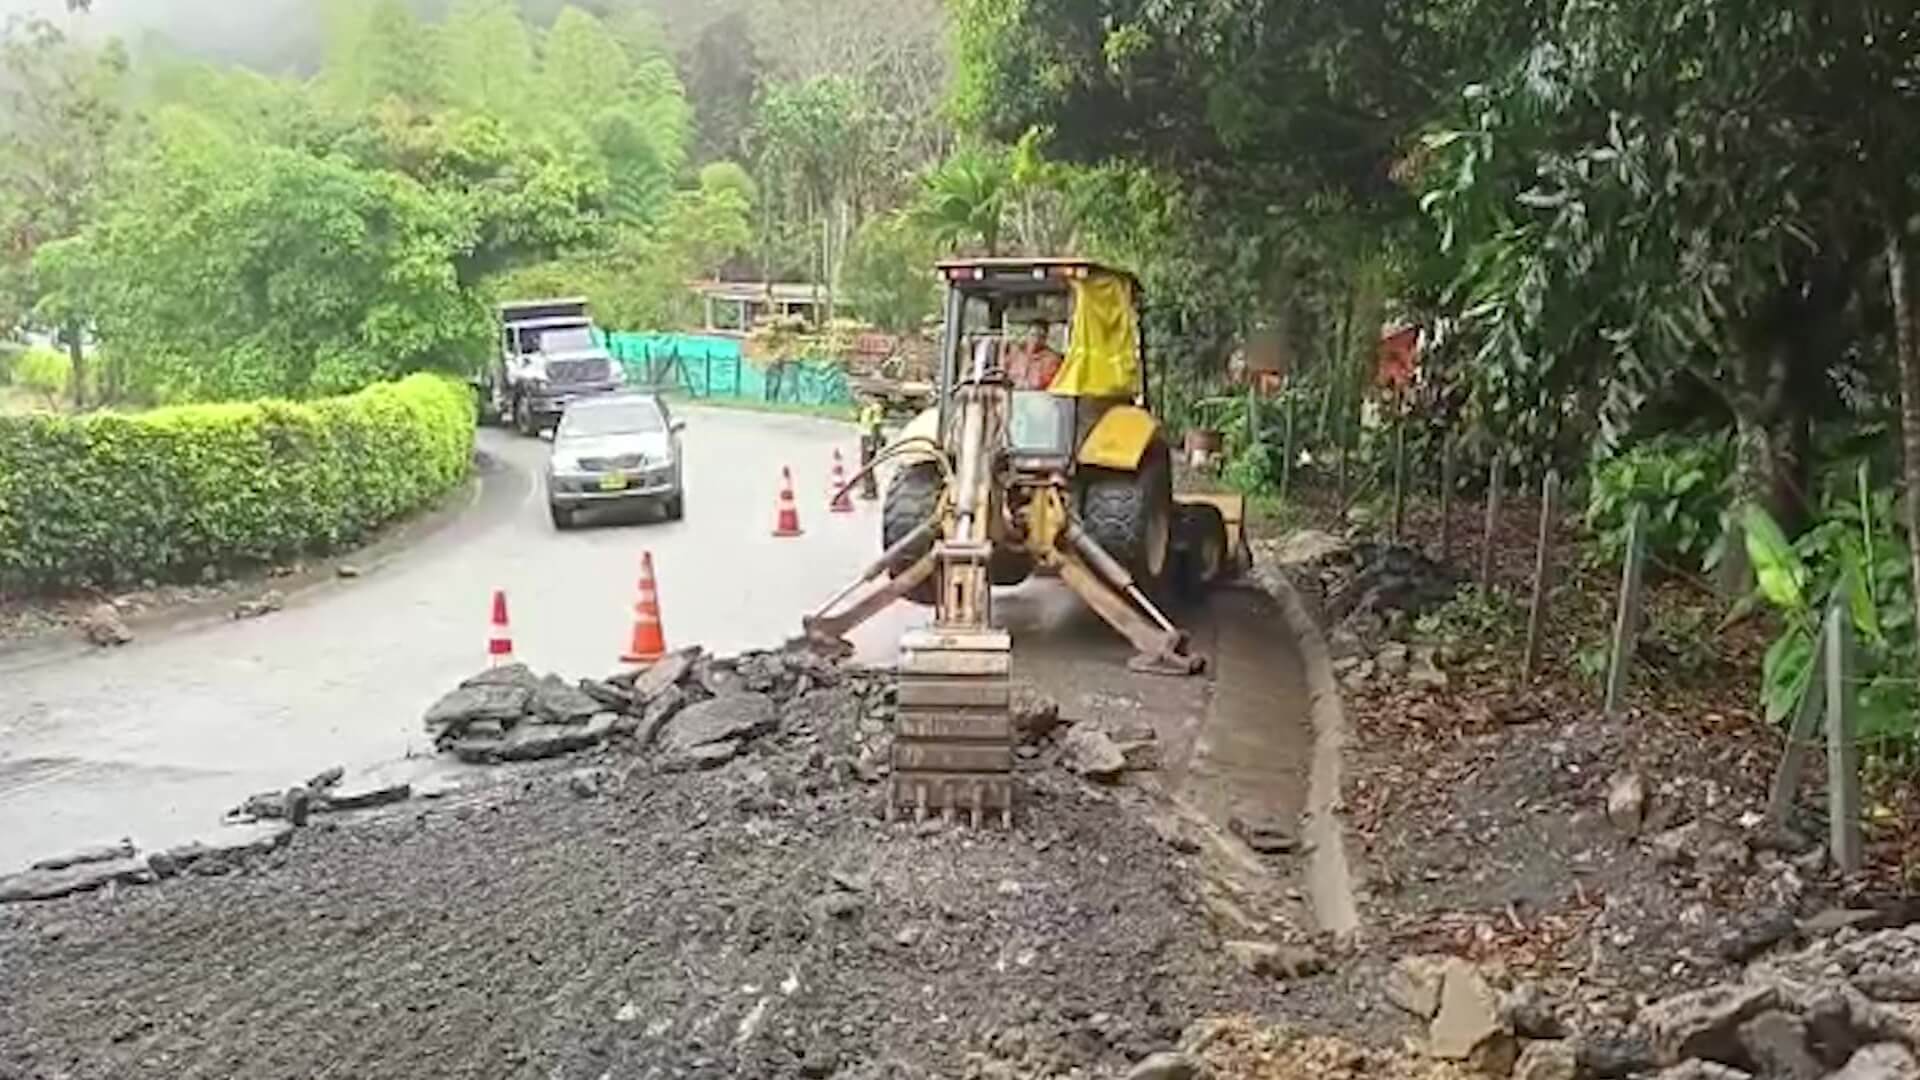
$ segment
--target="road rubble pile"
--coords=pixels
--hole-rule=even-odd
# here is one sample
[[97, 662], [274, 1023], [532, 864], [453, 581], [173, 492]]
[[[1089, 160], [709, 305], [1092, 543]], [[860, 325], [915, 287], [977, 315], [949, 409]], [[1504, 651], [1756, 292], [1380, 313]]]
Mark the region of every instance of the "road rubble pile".
[[1407, 955], [1390, 970], [1384, 989], [1389, 1000], [1425, 1027], [1420, 1047], [1429, 1058], [1462, 1066], [1471, 1074], [1520, 1080], [1603, 1080], [1636, 1076], [1667, 1080], [1916, 1080], [1920, 1066], [1920, 924], [1863, 934], [1845, 918], [1829, 917], [1833, 934], [1796, 953], [1753, 962], [1740, 977], [1621, 1010], [1612, 1003], [1572, 1007], [1556, 1000], [1536, 982], [1511, 980], [1498, 966], [1482, 966], [1454, 956]]
[[[491, 764], [474, 786], [343, 816], [317, 812], [322, 801], [360, 793], [357, 778], [320, 775], [304, 786], [306, 827], [268, 816], [240, 828], [274, 830], [280, 844], [215, 879], [187, 873], [154, 889], [103, 888], [87, 896], [0, 908], [0, 1076], [211, 1075], [310, 1077], [315, 1060], [351, 1075], [540, 1076], [1119, 1077], [1168, 1063], [1205, 1066], [1182, 1042], [1208, 1016], [1258, 1014], [1283, 974], [1254, 972], [1221, 943], [1187, 854], [1169, 844], [1131, 804], [1144, 796], [1113, 778], [1153, 756], [1127, 734], [1067, 723], [1049, 700], [1025, 693], [1016, 709], [1022, 804], [1013, 831], [882, 820], [878, 811], [892, 723], [892, 678], [782, 651], [721, 660], [688, 651], [615, 679], [565, 683], [503, 668], [456, 687], [428, 713], [445, 754]], [[517, 763], [563, 741], [578, 747], [552, 762]]]

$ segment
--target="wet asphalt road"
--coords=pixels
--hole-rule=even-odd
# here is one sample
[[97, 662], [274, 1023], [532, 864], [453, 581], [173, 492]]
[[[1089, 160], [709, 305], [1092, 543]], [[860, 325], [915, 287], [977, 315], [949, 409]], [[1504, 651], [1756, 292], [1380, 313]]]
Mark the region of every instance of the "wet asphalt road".
[[[148, 847], [177, 843], [204, 832], [249, 791], [285, 788], [333, 764], [368, 766], [428, 750], [418, 718], [439, 694], [483, 665], [490, 590], [508, 589], [517, 654], [536, 668], [575, 676], [611, 673], [626, 642], [640, 554], [653, 551], [669, 645], [699, 644], [720, 653], [776, 645], [797, 632], [800, 616], [854, 577], [877, 552], [878, 504], [860, 503], [855, 515], [826, 514], [830, 454], [837, 446], [853, 460], [856, 442], [849, 427], [811, 418], [686, 408], [687, 516], [681, 523], [656, 522], [648, 514], [602, 514], [574, 532], [557, 533], [549, 523], [540, 480], [547, 444], [486, 430], [480, 443], [499, 463], [485, 474], [477, 502], [448, 525], [359, 579], [294, 596], [284, 611], [263, 619], [146, 635], [123, 650], [0, 659], [0, 874], [52, 852], [129, 836]], [[805, 537], [777, 540], [771, 534], [781, 466], [793, 468]], [[883, 661], [914, 612], [901, 606], [869, 624], [855, 639], [864, 658]]]

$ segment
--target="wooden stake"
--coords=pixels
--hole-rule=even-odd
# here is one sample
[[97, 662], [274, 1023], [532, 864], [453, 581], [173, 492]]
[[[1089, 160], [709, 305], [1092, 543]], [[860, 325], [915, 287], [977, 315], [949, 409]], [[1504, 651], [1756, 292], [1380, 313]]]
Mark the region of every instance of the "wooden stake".
[[1616, 616], [1603, 709], [1606, 720], [1617, 720], [1624, 709], [1624, 696], [1637, 639], [1644, 569], [1646, 517], [1644, 503], [1635, 506], [1630, 518], [1628, 543], [1622, 574], [1622, 581]]
[[1777, 828], [1789, 825], [1808, 746], [1815, 737], [1825, 713], [1825, 663], [1816, 661], [1812, 666], [1809, 681], [1795, 714], [1784, 750], [1777, 768], [1770, 795], [1768, 813], [1770, 823]]
[[1551, 566], [1551, 546], [1552, 530], [1559, 485], [1558, 472], [1550, 470], [1543, 482], [1535, 564], [1523, 665], [1525, 676], [1530, 680], [1537, 667], [1543, 633], [1548, 591], [1548, 582]]
[[1490, 592], [1493, 586], [1495, 542], [1504, 473], [1504, 458], [1497, 451], [1491, 466], [1487, 500], [1480, 574], [1480, 584], [1483, 592]]
[[1393, 543], [1402, 543], [1405, 511], [1405, 442], [1407, 419], [1404, 407], [1404, 392], [1397, 392], [1394, 401], [1396, 414], [1395, 445], [1392, 503], [1392, 521], [1391, 534]]
[[1454, 471], [1454, 445], [1450, 431], [1443, 430], [1441, 457], [1441, 487], [1439, 505], [1440, 520], [1439, 561], [1444, 564], [1450, 560], [1452, 532], [1451, 527], [1451, 502], [1455, 482]]
[[1835, 864], [1843, 873], [1856, 873], [1862, 865], [1861, 802], [1858, 750], [1855, 740], [1852, 646], [1850, 616], [1841, 605], [1835, 604], [1826, 615], [1823, 652], [1827, 689], [1826, 700], [1830, 851]]
[[1282, 462], [1279, 489], [1279, 497], [1282, 503], [1287, 502], [1290, 492], [1291, 474], [1297, 454], [1295, 447], [1296, 433], [1296, 403], [1289, 389], [1285, 401], [1283, 444], [1284, 455]]

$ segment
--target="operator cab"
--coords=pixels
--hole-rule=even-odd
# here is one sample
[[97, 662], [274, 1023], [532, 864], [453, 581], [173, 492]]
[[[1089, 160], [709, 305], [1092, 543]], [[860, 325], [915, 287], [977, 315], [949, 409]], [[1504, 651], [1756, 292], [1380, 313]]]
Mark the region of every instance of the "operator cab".
[[1076, 450], [1106, 411], [1117, 404], [1144, 404], [1146, 390], [1143, 346], [1134, 313], [1141, 292], [1137, 280], [1129, 273], [1086, 260], [1067, 258], [994, 258], [942, 262], [937, 268], [947, 287], [946, 333], [939, 368], [940, 431], [944, 440], [950, 422], [950, 398], [959, 384], [986, 376], [1012, 385], [1008, 440], [1015, 468], [1026, 472], [1069, 469]]

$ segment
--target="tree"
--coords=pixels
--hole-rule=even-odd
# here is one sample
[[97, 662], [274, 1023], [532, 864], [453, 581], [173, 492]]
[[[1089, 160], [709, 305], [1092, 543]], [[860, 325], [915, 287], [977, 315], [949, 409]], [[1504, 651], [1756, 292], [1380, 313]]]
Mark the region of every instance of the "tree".
[[927, 176], [920, 198], [912, 211], [914, 223], [948, 251], [968, 251], [989, 256], [999, 255], [1012, 177], [1005, 153], [974, 147], [954, 155]]
[[760, 103], [754, 135], [756, 155], [768, 194], [763, 200], [763, 253], [772, 240], [774, 223], [780, 216], [800, 219], [814, 239], [811, 245], [815, 256], [809, 278], [827, 285], [829, 314], [833, 306], [832, 289], [847, 241], [867, 213], [874, 161], [869, 151], [878, 119], [859, 84], [840, 77], [824, 77], [797, 84], [777, 85], [768, 89]]
[[[16, 312], [38, 301], [29, 269], [42, 246], [75, 235], [94, 218], [107, 183], [113, 146], [126, 120], [120, 101], [128, 58], [116, 45], [95, 52], [70, 42], [53, 26], [42, 20], [12, 20], [0, 36], [0, 223], [8, 230], [0, 240], [0, 257], [7, 267], [0, 279], [15, 294], [0, 310], [11, 307]], [[73, 370], [71, 385], [76, 405], [84, 404], [87, 381], [80, 311], [68, 307], [62, 326]]]
[[443, 33], [450, 100], [470, 111], [502, 118], [525, 117], [532, 106], [535, 82], [534, 49], [531, 35], [512, 0], [457, 0], [449, 10]]
[[842, 271], [842, 288], [856, 314], [879, 327], [894, 333], [914, 333], [937, 309], [940, 288], [932, 270], [936, 247], [906, 214], [895, 213], [870, 220], [856, 236]]
[[160, 138], [98, 222], [77, 238], [43, 252], [48, 274], [75, 283], [72, 301], [95, 313], [100, 338], [111, 354], [129, 365], [126, 390], [145, 399], [168, 400], [332, 393], [418, 369], [467, 370], [481, 354], [490, 335], [484, 310], [459, 284], [455, 259], [475, 241], [471, 222], [413, 180], [397, 173], [363, 171], [341, 158], [318, 158], [291, 148], [254, 146], [233, 139], [196, 116], [161, 117]]
[[447, 72], [437, 28], [423, 23], [402, 0], [342, 0], [332, 9], [328, 47], [321, 80], [335, 103], [348, 109], [363, 108], [392, 98], [414, 105], [430, 105], [446, 101], [449, 93]]

